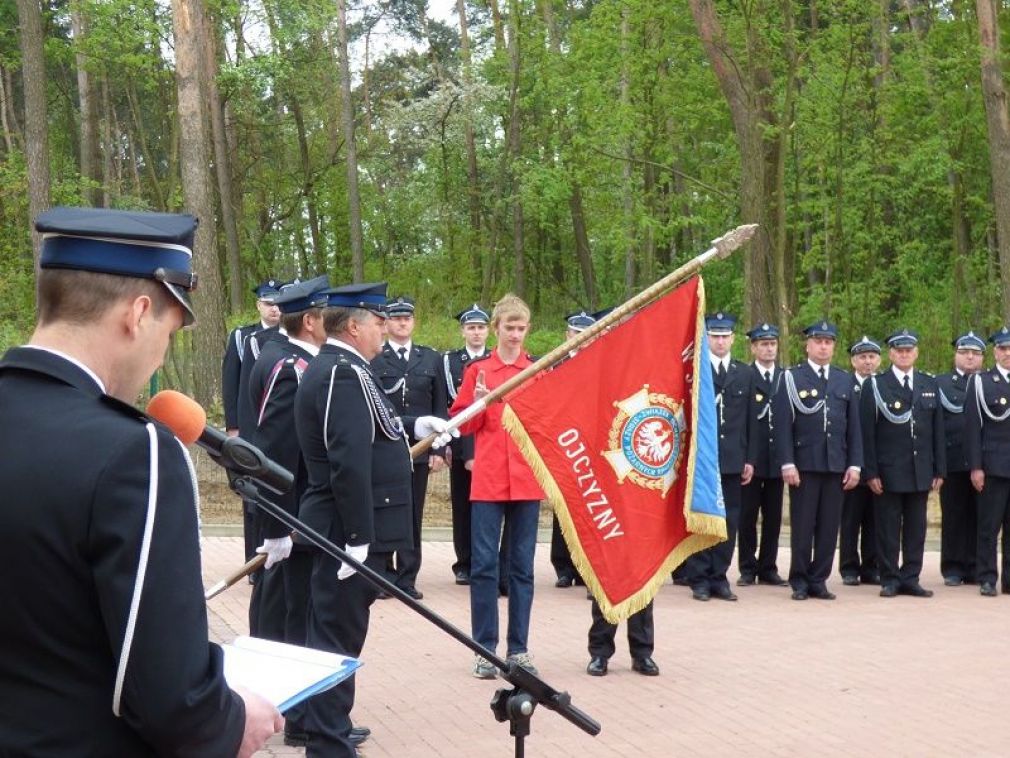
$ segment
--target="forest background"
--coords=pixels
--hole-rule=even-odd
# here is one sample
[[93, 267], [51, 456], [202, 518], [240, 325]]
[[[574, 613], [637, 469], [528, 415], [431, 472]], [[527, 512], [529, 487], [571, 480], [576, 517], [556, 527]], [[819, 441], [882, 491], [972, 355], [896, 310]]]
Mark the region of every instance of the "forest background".
[[[333, 282], [389, 280], [391, 292], [418, 299], [418, 340], [444, 350], [460, 343], [452, 313], [512, 290], [526, 298], [535, 312], [531, 350], [541, 353], [561, 341], [565, 313], [617, 304], [707, 247], [710, 240], [739, 223], [758, 222], [762, 230], [745, 250], [704, 270], [709, 307], [739, 314], [744, 328], [765, 320], [781, 325], [786, 358], [801, 357], [800, 328], [825, 316], [840, 324], [842, 347], [865, 333], [880, 338], [903, 325], [921, 331], [921, 366], [938, 371], [950, 366], [950, 338], [968, 328], [987, 334], [1010, 317], [1010, 130], [1001, 42], [1008, 14], [998, 0], [452, 0], [439, 13], [417, 0], [0, 0], [0, 349], [24, 341], [32, 328], [38, 243], [29, 232], [31, 217], [57, 204], [191, 212], [200, 217], [195, 264], [201, 280], [195, 299], [200, 326], [176, 338], [160, 379], [211, 406], [220, 396], [220, 363], [228, 328], [254, 319], [252, 286], [263, 279], [328, 274]], [[748, 354], [742, 337], [734, 352]]]

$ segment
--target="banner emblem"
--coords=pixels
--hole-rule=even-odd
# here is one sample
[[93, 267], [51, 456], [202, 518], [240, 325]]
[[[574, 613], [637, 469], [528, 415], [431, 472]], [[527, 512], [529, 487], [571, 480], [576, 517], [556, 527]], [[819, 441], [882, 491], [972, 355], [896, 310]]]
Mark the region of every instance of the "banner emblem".
[[659, 490], [664, 497], [676, 481], [683, 449], [683, 441], [686, 425], [682, 404], [664, 394], [648, 392], [648, 384], [632, 395], [614, 403], [618, 410], [612, 422], [608, 438], [609, 449], [602, 454], [614, 469], [619, 484], [627, 479], [643, 488]]

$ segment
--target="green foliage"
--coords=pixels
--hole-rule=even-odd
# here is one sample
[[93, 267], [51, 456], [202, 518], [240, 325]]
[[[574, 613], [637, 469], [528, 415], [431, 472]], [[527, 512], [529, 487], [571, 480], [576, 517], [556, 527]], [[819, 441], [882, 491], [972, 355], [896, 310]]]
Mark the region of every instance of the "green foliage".
[[[489, 301], [516, 286], [513, 236], [520, 206], [528, 300], [535, 311], [530, 351], [544, 353], [562, 340], [561, 316], [589, 304], [574, 232], [572, 194], [578, 189], [599, 306], [615, 305], [705, 249], [713, 237], [740, 223], [741, 156], [737, 127], [698, 34], [688, 0], [657, 3], [649, 0], [499, 0], [500, 30], [485, 2], [467, 4], [472, 65], [465, 73], [456, 18], [434, 19], [417, 0], [359, 3], [350, 12], [353, 102], [341, 102], [336, 53], [335, 2], [271, 0], [257, 5], [211, 0], [209, 11], [220, 54], [217, 83], [224, 101], [240, 243], [243, 307], [227, 319], [232, 326], [255, 319], [251, 286], [262, 278], [328, 274], [335, 284], [351, 280], [347, 164], [341, 116], [349, 107], [355, 118], [367, 280], [389, 280], [391, 293], [411, 293], [419, 303], [418, 340], [443, 349], [460, 343], [452, 314], [475, 300]], [[843, 344], [865, 332], [879, 338], [899, 325], [920, 329], [924, 366], [946, 365], [951, 335], [968, 327], [984, 330], [998, 325], [1001, 301], [975, 18], [962, 3], [929, 5], [922, 36], [913, 31], [903, 5], [847, 0], [816, 4], [758, 1], [714, 4], [738, 72], [762, 71], [761, 83], [747, 80], [748, 92], [768, 95], [764, 144], [783, 150], [783, 315], [793, 330], [826, 316], [840, 323]], [[52, 202], [75, 203], [96, 187], [113, 207], [180, 209], [181, 203], [170, 6], [150, 1], [74, 0], [87, 22], [87, 35], [73, 39], [67, 5], [54, 5], [46, 19]], [[31, 329], [33, 288], [23, 146], [14, 135], [12, 148], [0, 141], [0, 273], [8, 291], [0, 309], [0, 345], [20, 341]], [[76, 58], [97, 83], [104, 176], [96, 183], [81, 179]], [[743, 278], [745, 250], [705, 269], [708, 308], [744, 314], [754, 285]], [[15, 84], [13, 112], [22, 119], [15, 3], [0, 0], [0, 66]], [[472, 132], [477, 174], [470, 179], [466, 134]], [[186, 345], [180, 345], [176, 363], [184, 367]], [[518, 132], [518, 154], [509, 145], [512, 132]], [[519, 52], [514, 71], [510, 44]]]

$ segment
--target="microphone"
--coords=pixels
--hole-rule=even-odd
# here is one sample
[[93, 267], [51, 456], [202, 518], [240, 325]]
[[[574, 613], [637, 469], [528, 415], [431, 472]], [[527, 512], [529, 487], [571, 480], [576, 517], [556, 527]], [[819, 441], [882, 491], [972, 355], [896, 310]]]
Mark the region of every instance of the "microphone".
[[259, 449], [241, 437], [231, 437], [206, 423], [206, 412], [197, 402], [182, 393], [172, 390], [163, 390], [151, 398], [146, 409], [148, 415], [168, 426], [183, 443], [189, 445], [196, 443], [210, 454], [212, 459], [227, 470], [256, 480], [276, 494], [285, 494], [293, 485], [293, 474], [269, 458]]

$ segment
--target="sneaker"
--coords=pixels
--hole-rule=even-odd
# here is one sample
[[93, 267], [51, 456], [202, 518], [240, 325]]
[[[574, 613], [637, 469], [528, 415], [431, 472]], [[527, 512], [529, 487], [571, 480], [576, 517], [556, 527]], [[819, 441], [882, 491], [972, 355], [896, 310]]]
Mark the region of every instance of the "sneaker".
[[531, 656], [528, 652], [524, 652], [507, 655], [507, 662], [512, 662], [522, 667], [531, 673], [537, 676], [538, 672], [533, 664]]
[[475, 659], [473, 670], [473, 677], [480, 679], [494, 679], [496, 676], [496, 667], [486, 659], [478, 655]]

